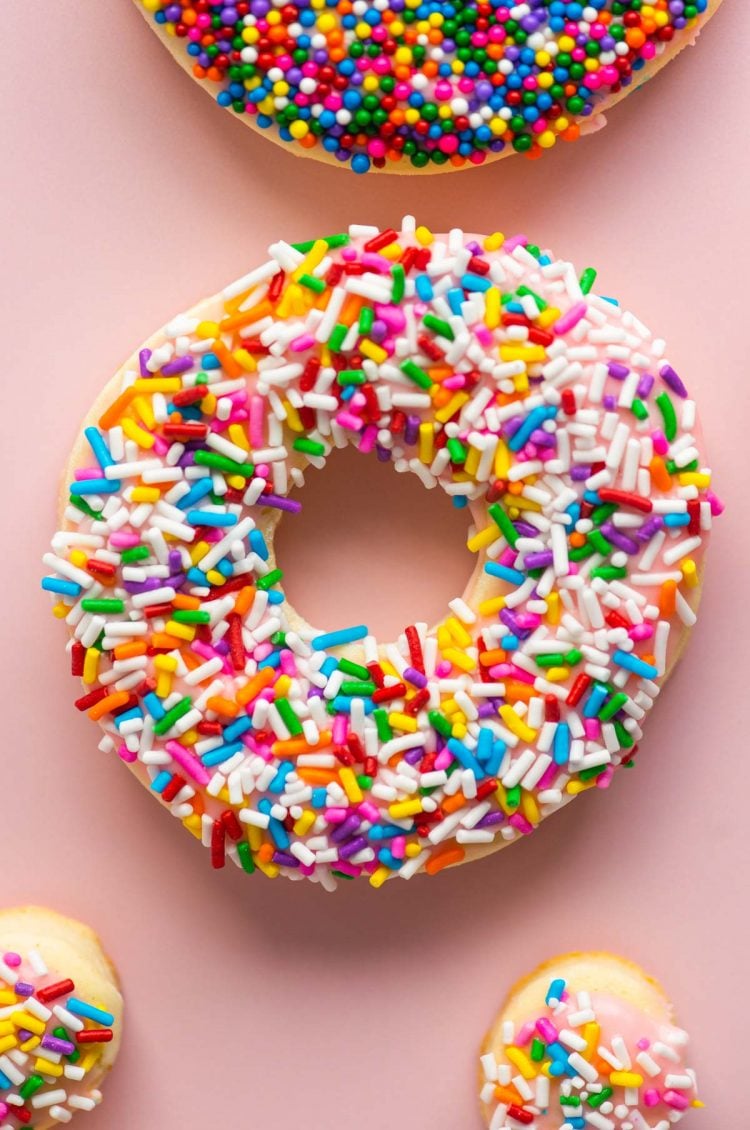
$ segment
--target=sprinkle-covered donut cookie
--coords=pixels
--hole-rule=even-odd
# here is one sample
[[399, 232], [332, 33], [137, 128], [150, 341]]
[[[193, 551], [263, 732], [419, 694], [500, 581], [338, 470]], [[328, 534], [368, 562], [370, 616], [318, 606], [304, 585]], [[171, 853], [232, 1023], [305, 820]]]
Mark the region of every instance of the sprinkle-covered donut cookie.
[[[264, 264], [166, 326], [126, 363], [95, 404], [70, 462], [44, 584], [71, 633], [72, 672], [84, 685], [75, 705], [104, 728], [103, 749], [118, 755], [171, 813], [209, 848], [215, 868], [228, 856], [246, 871], [314, 878], [331, 887], [337, 878], [365, 875], [373, 885], [462, 862], [531, 833], [541, 820], [585, 789], [607, 787], [620, 764], [630, 764], [647, 715], [695, 620], [704, 548], [719, 502], [712, 492], [692, 401], [659, 340], [638, 318], [593, 292], [594, 270], [577, 271], [520, 237], [436, 236], [407, 219], [402, 232], [365, 227], [301, 244], [274, 243]], [[467, 513], [468, 547], [478, 556], [474, 574], [436, 627], [414, 622], [393, 643], [375, 640], [364, 624], [311, 627], [286, 599], [272, 536], [281, 514], [293, 522], [305, 473], [346, 444], [444, 490]]]
[[546, 963], [514, 987], [485, 1039], [480, 1060], [480, 1100], [487, 1127], [496, 1130], [669, 1130], [691, 1109], [700, 1107], [695, 1074], [686, 1064], [687, 1033], [675, 1026], [672, 1007], [662, 987], [634, 963], [607, 953], [569, 954]]
[[123, 1007], [117, 975], [91, 928], [44, 908], [27, 907], [0, 911], [0, 1130], [44, 1129], [69, 1122], [77, 1112], [94, 1110], [102, 1100], [100, 1086], [116, 1060], [120, 1045]]
[[604, 124], [603, 113], [691, 43], [721, 0], [594, 0], [589, 4], [559, 0], [532, 0], [516, 5], [497, 2], [438, 3], [431, 0], [246, 0], [135, 0], [182, 67], [216, 93], [217, 102], [297, 153], [348, 165], [359, 174], [375, 168], [406, 172], [464, 168], [519, 151], [536, 157], [562, 139], [569, 141]]

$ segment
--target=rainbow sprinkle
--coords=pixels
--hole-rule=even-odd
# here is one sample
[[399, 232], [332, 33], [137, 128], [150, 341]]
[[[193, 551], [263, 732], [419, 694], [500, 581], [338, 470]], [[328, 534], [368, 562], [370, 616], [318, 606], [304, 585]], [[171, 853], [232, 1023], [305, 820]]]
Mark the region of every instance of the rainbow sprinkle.
[[[570, 993], [562, 980], [551, 983], [545, 1006], [538, 1016], [516, 1030], [511, 1020], [503, 1022], [499, 1053], [490, 1051], [480, 1057], [483, 1085], [480, 1097], [488, 1113], [489, 1130], [590, 1130], [669, 1130], [689, 1109], [704, 1106], [698, 1099], [695, 1073], [682, 1063], [688, 1039], [686, 1032], [669, 1024], [659, 1024], [626, 1000], [586, 991]], [[630, 1041], [623, 1037], [632, 1030], [641, 1036]], [[612, 1023], [622, 1025], [622, 1035]]]
[[[586, 789], [607, 787], [620, 764], [630, 764], [660, 683], [695, 617], [701, 557], [714, 515], [721, 513], [695, 432], [695, 409], [659, 338], [612, 300], [593, 294], [594, 270], [580, 275], [519, 236], [466, 237], [456, 229], [444, 240], [406, 218], [402, 232], [366, 227], [301, 244], [274, 243], [267, 261], [195, 311], [177, 318], [134, 358], [97, 423], [85, 428], [91, 462], [78, 466], [42, 584], [72, 633], [71, 670], [84, 684], [76, 705], [104, 728], [103, 750], [115, 752], [208, 849], [215, 868], [228, 858], [248, 872], [312, 878], [326, 885], [362, 874], [374, 885], [459, 863], [473, 851], [530, 834], [543, 818]], [[454, 600], [436, 629], [413, 623], [394, 643], [379, 643], [363, 624], [322, 632], [292, 624], [271, 539], [274, 517], [301, 509], [293, 490], [336, 449], [350, 444], [445, 491], [471, 522], [468, 545], [482, 563], [481, 579]]]
[[113, 1040], [115, 1016], [94, 1004], [76, 998], [74, 981], [49, 971], [40, 953], [34, 949], [24, 956], [13, 952], [0, 954], [0, 1130], [32, 1129], [36, 1119], [49, 1119], [66, 1124], [77, 1112], [93, 1110], [102, 1100], [101, 1091], [90, 1086], [90, 1076], [97, 1071], [104, 1046]]
[[537, 157], [560, 140], [573, 141], [599, 105], [648, 73], [644, 70], [678, 34], [690, 38], [707, 9], [709, 0], [593, 0], [589, 5], [563, 0], [534, 0], [515, 6], [497, 2], [438, 3], [431, 0], [307, 0], [285, 4], [261, 0], [210, 3], [206, 0], [140, 0], [166, 35], [183, 39], [196, 77], [218, 86], [217, 102], [305, 152], [319, 147], [357, 173], [408, 161], [412, 167], [477, 165], [508, 148]]

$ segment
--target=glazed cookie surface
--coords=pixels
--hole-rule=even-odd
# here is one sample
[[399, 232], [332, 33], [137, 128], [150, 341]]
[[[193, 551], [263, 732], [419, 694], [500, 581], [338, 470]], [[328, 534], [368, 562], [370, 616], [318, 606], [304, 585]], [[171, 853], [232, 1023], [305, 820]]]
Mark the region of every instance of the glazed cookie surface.
[[19, 1130], [24, 1127], [40, 1130], [70, 1122], [76, 1113], [94, 1110], [102, 1100], [100, 1088], [117, 1057], [121, 1038], [123, 1003], [116, 971], [103, 951], [97, 937], [89, 927], [44, 908], [26, 907], [0, 911], [0, 1127], [4, 1130]]
[[574, 953], [550, 960], [513, 988], [487, 1035], [481, 1051], [479, 1076], [482, 1113], [490, 1130], [589, 1130], [670, 1130], [689, 1110], [703, 1106], [697, 1096], [696, 1077], [687, 1060], [688, 1033], [675, 1026], [672, 1006], [661, 986], [634, 963], [607, 953]]
[[[103, 728], [102, 748], [122, 759], [163, 806], [208, 847], [215, 868], [230, 859], [247, 871], [321, 881], [364, 876], [373, 885], [464, 862], [532, 833], [540, 821], [585, 790], [607, 788], [619, 766], [631, 763], [646, 718], [695, 621], [705, 545], [720, 504], [712, 491], [693, 403], [664, 346], [638, 318], [593, 292], [594, 270], [577, 271], [520, 237], [435, 235], [407, 219], [401, 232], [359, 226], [327, 239], [271, 245], [268, 261], [165, 327], [125, 364], [94, 405], [68, 468], [44, 586], [71, 632], [71, 670], [84, 684], [75, 704]], [[275, 524], [304, 506], [303, 478], [347, 444], [445, 492], [466, 515], [475, 572], [433, 628], [415, 619], [393, 643], [375, 639], [365, 624], [312, 627], [287, 600], [273, 542]]]
[[135, 0], [180, 65], [216, 95], [218, 103], [293, 152], [366, 172], [372, 168], [411, 173], [468, 168], [518, 151], [537, 157], [561, 140], [570, 141], [602, 127], [606, 110], [657, 72], [696, 37], [721, 0], [592, 0], [591, 4], [536, 0], [514, 6], [496, 2], [440, 3], [429, 0], [393, 0], [392, 4], [359, 0], [255, 0], [212, 3], [207, 0]]

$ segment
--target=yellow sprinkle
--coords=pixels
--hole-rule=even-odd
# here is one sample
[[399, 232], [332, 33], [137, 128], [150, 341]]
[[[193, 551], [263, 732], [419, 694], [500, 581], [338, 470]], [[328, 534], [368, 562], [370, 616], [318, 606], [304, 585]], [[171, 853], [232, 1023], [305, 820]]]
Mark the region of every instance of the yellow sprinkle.
[[200, 541], [194, 545], [190, 551], [191, 564], [196, 565], [203, 558], [210, 548], [208, 544], [204, 541]]
[[123, 418], [122, 423], [122, 427], [123, 431], [127, 437], [137, 443], [141, 448], [148, 449], [153, 448], [155, 441], [155, 437], [132, 420], [128, 418]]
[[434, 242], [434, 235], [426, 226], [420, 226], [416, 228], [415, 237], [419, 244], [424, 247], [428, 246]]
[[537, 318], [535, 319], [540, 328], [547, 328], [560, 318], [561, 312], [559, 308], [553, 307], [549, 307], [541, 312]]
[[0, 1039], [0, 1055], [18, 1046], [18, 1039], [14, 1036], [10, 1035]]
[[595, 786], [597, 781], [593, 778], [592, 780], [585, 782], [574, 780], [569, 781], [565, 787], [566, 792], [571, 795], [577, 795]]
[[256, 362], [252, 355], [244, 348], [239, 348], [232, 353], [234, 358], [246, 372], [252, 372], [256, 370], [257, 366]]
[[511, 815], [516, 809], [508, 805], [506, 788], [500, 783], [495, 791], [495, 796], [501, 808], [506, 815]]
[[684, 580], [687, 586], [693, 588], [697, 587], [699, 583], [699, 579], [695, 562], [690, 558], [685, 558], [682, 563], [682, 572]]
[[501, 717], [510, 731], [519, 737], [522, 741], [529, 742], [533, 741], [536, 736], [537, 731], [528, 726], [519, 716], [510, 704], [501, 705], [499, 712]]
[[35, 1060], [35, 1071], [47, 1076], [55, 1077], [59, 1077], [63, 1075], [64, 1071], [63, 1065], [55, 1064], [46, 1059], [40, 1057]]
[[505, 237], [503, 233], [495, 232], [486, 237], [484, 241], [484, 249], [489, 252], [499, 250], [505, 242]]
[[421, 423], [419, 426], [419, 448], [418, 452], [420, 461], [426, 465], [428, 465], [432, 462], [434, 450], [434, 426], [430, 423]]
[[358, 782], [355, 774], [350, 767], [345, 766], [340, 769], [339, 774], [340, 779], [349, 800], [354, 804], [358, 804], [363, 801], [364, 796]]
[[560, 617], [560, 600], [558, 592], [552, 592], [546, 597], [547, 609], [547, 618], [551, 624], [558, 624]]
[[385, 866], [381, 866], [370, 876], [369, 881], [370, 885], [377, 889], [381, 887], [386, 881], [391, 873], [389, 868]]
[[453, 615], [444, 622], [453, 639], [460, 648], [464, 649], [471, 646], [472, 638], [458, 618]]
[[155, 690], [158, 697], [162, 699], [168, 697], [171, 692], [172, 684], [172, 675], [168, 673], [162, 672], [157, 677]]
[[195, 638], [196, 630], [195, 625], [177, 622], [172, 619], [166, 623], [165, 631], [169, 634], [183, 640], [190, 642]]
[[480, 603], [479, 608], [480, 615], [487, 617], [493, 616], [500, 612], [505, 606], [505, 597], [499, 596], [484, 601]]
[[254, 859], [256, 865], [268, 878], [275, 878], [279, 876], [280, 868], [278, 864], [271, 862], [266, 862], [256, 856]]
[[500, 352], [501, 360], [506, 362], [513, 361], [522, 361], [526, 363], [540, 362], [546, 360], [546, 351], [543, 346], [533, 345], [522, 345], [504, 344], [500, 346]]
[[391, 712], [388, 716], [389, 723], [392, 727], [408, 733], [415, 733], [418, 727], [416, 718], [410, 716], [400, 712]]
[[196, 839], [200, 840], [202, 832], [201, 823], [201, 817], [194, 813], [182, 820], [182, 824]]
[[41, 1043], [39, 1036], [33, 1036], [20, 1045], [20, 1050], [27, 1054], [34, 1051]]
[[565, 681], [568, 677], [570, 673], [570, 668], [563, 666], [548, 668], [545, 674], [545, 678], [552, 683]]
[[70, 552], [69, 559], [72, 564], [79, 568], [85, 568], [87, 557], [85, 553], [81, 550], [75, 550], [75, 549]]
[[211, 585], [218, 586], [225, 584], [226, 579], [222, 573], [218, 572], [218, 570], [209, 570], [206, 575], [207, 579]]
[[132, 388], [135, 395], [142, 394], [149, 396], [156, 392], [163, 393], [172, 393], [179, 392], [182, 387], [182, 380], [178, 377], [158, 378], [154, 377], [146, 379], [138, 379], [133, 383]]
[[325, 257], [328, 251], [328, 246], [325, 240], [319, 239], [314, 242], [312, 247], [298, 267], [295, 270], [292, 277], [296, 283], [304, 274], [312, 274]]
[[582, 1036], [586, 1041], [586, 1049], [583, 1054], [585, 1058], [589, 1059], [599, 1045], [600, 1033], [600, 1026], [595, 1022], [589, 1022], [584, 1025]]
[[177, 670], [178, 662], [175, 655], [160, 654], [155, 656], [153, 660], [153, 664], [156, 669], [160, 671], [165, 671], [173, 673]]
[[86, 650], [84, 661], [83, 676], [83, 682], [87, 685], [93, 684], [97, 678], [99, 660], [101, 652], [96, 647], [91, 647]]
[[82, 1059], [79, 1064], [84, 1073], [87, 1074], [92, 1069], [99, 1059], [101, 1055], [101, 1048], [89, 1051]]
[[46, 1028], [45, 1023], [26, 1011], [17, 1011], [12, 1014], [10, 1018], [13, 1023], [19, 1028], [23, 1028], [36, 1035], [44, 1035]]
[[449, 647], [443, 651], [443, 656], [455, 666], [468, 673], [474, 671], [477, 663], [465, 653], [453, 647]]
[[135, 503], [154, 503], [159, 500], [161, 493], [157, 487], [152, 487], [140, 486], [132, 488], [131, 495], [131, 501]]
[[62, 602], [59, 602], [53, 606], [53, 614], [55, 618], [62, 619], [66, 618], [70, 610], [69, 607]]
[[518, 1070], [524, 1079], [530, 1080], [536, 1077], [538, 1073], [536, 1066], [520, 1048], [513, 1046], [506, 1046], [505, 1053], [507, 1058]]
[[471, 479], [475, 478], [481, 456], [481, 452], [476, 447], [470, 447], [464, 465], [464, 470], [467, 476]]
[[296, 835], [303, 836], [309, 831], [315, 822], [316, 816], [314, 812], [310, 810], [305, 810], [295, 823], [293, 829]]
[[145, 396], [139, 396], [133, 399], [133, 406], [144, 425], [152, 431], [156, 426], [157, 421], [153, 410], [151, 401]]
[[523, 814], [530, 823], [535, 826], [541, 822], [541, 813], [539, 807], [533, 794], [524, 790], [521, 797], [521, 810]]
[[0, 1021], [0, 1038], [9, 1035], [14, 1035], [15, 1031], [15, 1027], [8, 1021]]
[[276, 680], [275, 687], [275, 691], [279, 697], [285, 697], [291, 686], [291, 677], [287, 675], [282, 675]]
[[389, 807], [389, 815], [394, 819], [405, 819], [422, 813], [423, 809], [421, 799], [414, 798], [404, 801], [392, 803]]
[[462, 392], [458, 392], [451, 397], [449, 402], [435, 412], [435, 417], [438, 422], [445, 423], [469, 400], [469, 394]]
[[628, 1088], [632, 1087], [637, 1088], [643, 1084], [643, 1076], [637, 1072], [619, 1071], [613, 1071], [610, 1075], [610, 1081], [613, 1085]]
[[487, 547], [499, 539], [500, 533], [497, 526], [494, 523], [477, 532], [468, 539], [466, 544], [470, 552], [478, 552], [482, 549]]
[[376, 363], [381, 364], [387, 360], [388, 356], [387, 351], [380, 346], [368, 339], [364, 339], [358, 344], [359, 352]]
[[491, 287], [486, 291], [485, 298], [485, 325], [492, 330], [497, 329], [500, 324], [501, 316], [501, 298], [500, 291], [495, 287]]
[[711, 477], [709, 473], [695, 472], [683, 472], [678, 475], [678, 481], [681, 486], [695, 486], [704, 489], [708, 488], [711, 483]]
[[249, 825], [247, 829], [247, 840], [250, 847], [253, 852], [258, 851], [262, 845], [263, 839], [263, 830], [257, 826]]
[[494, 463], [494, 472], [496, 477], [502, 479], [506, 479], [510, 468], [511, 460], [509, 450], [504, 440], [500, 438], [495, 452]]
[[466, 736], [468, 732], [468, 728], [462, 721], [453, 725], [452, 729], [451, 736], [459, 740], [463, 740]]
[[414, 858], [419, 855], [422, 849], [418, 843], [411, 842], [406, 845], [405, 852], [407, 858]]
[[243, 425], [239, 423], [234, 423], [229, 426], [228, 431], [229, 438], [232, 443], [246, 451], [250, 451], [250, 446], [246, 431]]

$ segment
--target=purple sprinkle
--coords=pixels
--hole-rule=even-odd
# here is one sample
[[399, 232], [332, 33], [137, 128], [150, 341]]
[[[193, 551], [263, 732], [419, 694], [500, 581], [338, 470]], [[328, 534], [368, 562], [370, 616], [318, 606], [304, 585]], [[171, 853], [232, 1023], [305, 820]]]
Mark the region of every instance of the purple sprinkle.
[[417, 442], [419, 431], [420, 421], [418, 416], [408, 415], [406, 425], [404, 432], [404, 439], [406, 444], [413, 445]]
[[302, 504], [297, 500], [286, 498], [271, 493], [267, 494], [262, 494], [255, 505], [266, 506], [292, 513], [299, 513], [302, 508]]
[[583, 481], [590, 477], [592, 469], [590, 465], [576, 464], [572, 466], [570, 473], [572, 481]]
[[601, 533], [605, 538], [618, 548], [630, 555], [637, 553], [639, 550], [639, 544], [615, 528], [611, 522], [606, 522], [601, 527]]
[[343, 859], [348, 859], [368, 846], [367, 841], [364, 836], [358, 836], [353, 839], [339, 848], [339, 856]]
[[150, 359], [151, 355], [151, 350], [147, 349], [144, 349], [139, 352], [139, 359], [140, 373], [143, 378], [149, 378], [153, 375], [147, 367], [147, 363]]
[[34, 986], [28, 983], [22, 981], [18, 981], [15, 986], [14, 989], [17, 995], [25, 996], [27, 997], [33, 995], [34, 991]]
[[352, 812], [341, 824], [337, 826], [331, 835], [331, 840], [336, 843], [343, 843], [358, 830], [362, 822], [360, 817]]
[[681, 398], [687, 398], [688, 392], [683, 382], [673, 368], [666, 363], [661, 369], [659, 374], [664, 383]]
[[482, 819], [478, 821], [475, 827], [481, 829], [496, 826], [500, 824], [504, 821], [504, 814], [498, 811], [494, 811], [486, 814]]
[[545, 568], [552, 564], [553, 560], [553, 554], [551, 550], [532, 552], [525, 557], [525, 566], [529, 569]]
[[655, 382], [653, 376], [648, 373], [643, 373], [640, 379], [636, 390], [639, 398], [646, 400], [651, 392]]
[[410, 766], [419, 763], [424, 755], [424, 750], [421, 746], [405, 752], [404, 758]]
[[46, 1049], [59, 1054], [66, 1055], [71, 1055], [75, 1050], [75, 1045], [72, 1043], [54, 1036], [46, 1035], [41, 1039], [41, 1046]]
[[406, 680], [412, 684], [420, 688], [423, 688], [427, 686], [428, 680], [426, 676], [412, 667], [406, 667], [404, 670], [403, 675]]
[[173, 360], [167, 363], [162, 367], [161, 371], [164, 376], [168, 376], [177, 375], [190, 370], [194, 367], [194, 359], [188, 356], [184, 356]]
[[277, 850], [274, 853], [272, 857], [273, 862], [286, 867], [299, 867], [300, 862], [297, 858], [286, 852]]

